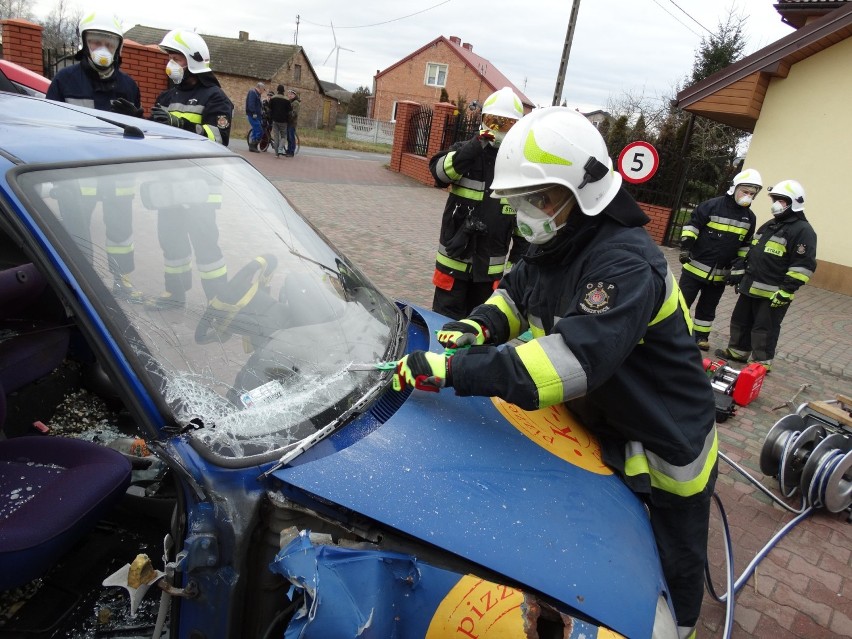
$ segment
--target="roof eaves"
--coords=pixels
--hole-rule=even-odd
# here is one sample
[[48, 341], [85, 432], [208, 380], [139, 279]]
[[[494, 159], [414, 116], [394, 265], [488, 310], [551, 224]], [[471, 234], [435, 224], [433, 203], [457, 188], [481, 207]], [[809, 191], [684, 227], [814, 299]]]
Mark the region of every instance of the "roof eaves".
[[777, 68], [788, 66], [783, 64], [784, 58], [821, 39], [827, 37], [852, 23], [852, 2], [787, 35], [777, 41], [695, 84], [685, 88], [676, 95], [677, 106], [683, 109], [707, 97], [733, 83], [756, 72], [774, 73]]

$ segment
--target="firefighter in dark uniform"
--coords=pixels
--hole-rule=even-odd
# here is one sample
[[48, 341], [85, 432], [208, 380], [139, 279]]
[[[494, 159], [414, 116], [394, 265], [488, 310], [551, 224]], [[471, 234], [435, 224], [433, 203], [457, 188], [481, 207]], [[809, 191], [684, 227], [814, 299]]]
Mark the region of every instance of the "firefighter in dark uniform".
[[481, 129], [478, 135], [465, 142], [460, 142], [430, 158], [430, 169], [438, 187], [449, 187], [450, 191], [443, 214], [433, 282], [435, 289], [432, 310], [459, 320], [489, 297], [496, 283], [527, 249], [528, 243], [516, 235], [515, 212], [504, 199], [496, 200], [489, 196], [497, 150], [505, 134], [523, 114], [522, 103], [512, 90], [506, 87], [491, 95], [483, 104]]
[[679, 260], [683, 265], [679, 286], [689, 308], [698, 297], [695, 313], [693, 330], [696, 342], [701, 350], [709, 350], [709, 338], [716, 310], [730, 275], [736, 276], [740, 274], [739, 267], [732, 273], [731, 268], [737, 260], [744, 258], [753, 237], [756, 219], [750, 208], [751, 203], [762, 187], [761, 175], [754, 169], [746, 169], [735, 176], [726, 195], [707, 200], [696, 207], [689, 221], [682, 229]]
[[762, 225], [756, 232], [745, 259], [744, 274], [731, 281], [737, 288], [739, 295], [731, 316], [729, 348], [716, 351], [717, 356], [744, 362], [759, 362], [769, 371], [775, 354], [782, 321], [797, 290], [809, 281], [816, 269], [817, 236], [804, 214], [805, 193], [801, 184], [793, 180], [783, 180], [768, 190], [773, 218]]
[[[690, 330], [690, 318], [664, 256], [642, 227], [649, 220], [623, 188], [598, 130], [580, 113], [564, 107], [548, 107], [525, 116], [506, 136], [497, 158], [494, 197], [506, 197], [517, 212], [519, 229], [534, 246], [502, 281], [487, 302], [473, 310], [468, 318], [446, 324], [438, 333], [438, 341], [456, 354], [415, 351], [399, 360], [394, 385], [435, 391], [452, 385], [458, 395], [497, 396], [530, 411], [564, 402], [600, 441], [604, 459], [647, 504], [682, 638], [693, 636], [702, 601], [710, 502], [717, 472], [717, 444], [714, 395]], [[518, 345], [505, 344], [530, 328], [534, 339]]]
[[[46, 99], [142, 118], [140, 91], [137, 84], [131, 77], [120, 70], [123, 32], [120, 24], [114, 17], [93, 13], [83, 18], [79, 25], [82, 47], [75, 57], [80, 62], [58, 71], [46, 92]], [[118, 297], [132, 301], [142, 301], [142, 294], [133, 287], [129, 275], [134, 269], [134, 249], [132, 237], [132, 204], [134, 193], [132, 180], [108, 177], [90, 181], [83, 181], [58, 187], [55, 192], [64, 224], [90, 262], [94, 263], [90, 230], [92, 214], [98, 201], [102, 203], [106, 239], [105, 243], [109, 270], [113, 276], [113, 291]]]
[[[159, 45], [170, 57], [165, 71], [173, 83], [172, 87], [160, 94], [152, 110], [150, 119], [196, 133], [227, 147], [229, 141], [233, 104], [222, 89], [210, 66], [209, 50], [202, 37], [192, 31], [174, 30], [166, 34]], [[208, 300], [212, 299], [227, 281], [227, 270], [224, 258], [218, 244], [218, 230], [215, 219], [216, 210], [221, 206], [221, 188], [218, 180], [210, 179], [211, 190], [207, 203], [177, 210], [159, 210], [158, 233], [165, 260], [165, 292], [148, 303], [152, 306], [166, 308], [185, 305], [185, 293], [191, 288], [191, 266], [193, 249], [203, 289]]]

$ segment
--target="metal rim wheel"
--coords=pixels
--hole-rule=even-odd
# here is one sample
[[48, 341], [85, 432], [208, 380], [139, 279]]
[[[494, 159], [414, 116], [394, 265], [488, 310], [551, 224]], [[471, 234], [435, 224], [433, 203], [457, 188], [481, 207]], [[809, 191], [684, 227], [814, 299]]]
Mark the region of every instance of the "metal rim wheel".
[[852, 442], [847, 438], [847, 445], [842, 458], [832, 471], [827, 481], [825, 492], [825, 506], [828, 511], [838, 513], [847, 509], [852, 503], [852, 468]]
[[843, 435], [835, 433], [829, 435], [820, 442], [814, 449], [805, 465], [800, 480], [800, 487], [802, 494], [809, 498], [812, 483], [817, 470], [820, 466], [824, 458], [832, 454], [836, 450], [849, 445], [848, 439]]
[[783, 484], [784, 490], [790, 490], [798, 485], [804, 467], [818, 443], [826, 437], [826, 430], [819, 423], [809, 426], [787, 447], [781, 465], [783, 469]]

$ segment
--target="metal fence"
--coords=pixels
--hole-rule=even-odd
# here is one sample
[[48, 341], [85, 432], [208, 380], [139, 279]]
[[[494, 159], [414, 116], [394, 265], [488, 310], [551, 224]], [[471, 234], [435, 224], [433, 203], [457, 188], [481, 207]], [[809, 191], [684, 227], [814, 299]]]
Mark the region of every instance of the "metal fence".
[[456, 142], [466, 140], [470, 138], [479, 131], [481, 120], [481, 114], [478, 112], [455, 115], [448, 115], [445, 124], [443, 138], [442, 136], [441, 150], [446, 149]]
[[381, 121], [365, 117], [348, 115], [346, 125], [346, 138], [352, 140], [362, 141], [374, 143], [392, 145], [395, 131], [395, 122]]
[[427, 152], [433, 117], [433, 111], [427, 107], [421, 106], [419, 110], [414, 113], [411, 118], [411, 125], [409, 131], [409, 138], [406, 143], [406, 147], [405, 151], [411, 153], [425, 157]]

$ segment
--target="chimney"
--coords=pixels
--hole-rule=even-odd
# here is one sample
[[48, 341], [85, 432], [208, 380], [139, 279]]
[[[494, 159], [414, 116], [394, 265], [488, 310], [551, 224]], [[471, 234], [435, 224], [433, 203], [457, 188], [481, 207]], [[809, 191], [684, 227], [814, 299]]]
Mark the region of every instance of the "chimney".
[[457, 36], [450, 36], [449, 40], [453, 43], [459, 46], [461, 46], [461, 39]]
[[463, 43], [462, 46], [465, 49], [472, 52], [472, 44], [470, 43]]
[[239, 40], [242, 41], [248, 41], [249, 39], [249, 33], [246, 31], [239, 31]]

